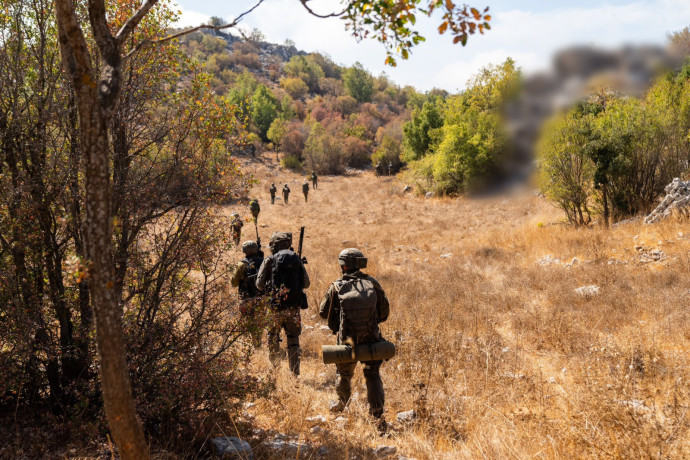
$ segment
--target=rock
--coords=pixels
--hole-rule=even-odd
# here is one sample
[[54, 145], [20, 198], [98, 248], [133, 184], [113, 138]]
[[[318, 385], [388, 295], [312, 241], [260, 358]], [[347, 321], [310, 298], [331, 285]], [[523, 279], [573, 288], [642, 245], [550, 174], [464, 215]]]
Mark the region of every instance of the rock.
[[600, 291], [600, 287], [596, 285], [589, 285], [585, 286], [582, 286], [574, 290], [576, 294], [583, 296], [590, 297], [598, 295]]
[[537, 264], [541, 266], [546, 266], [560, 263], [560, 260], [556, 258], [550, 254], [547, 254], [537, 261]]
[[690, 181], [683, 181], [679, 178], [674, 178], [672, 182], [665, 187], [666, 195], [659, 205], [644, 219], [644, 224], [650, 224], [658, 222], [670, 216], [675, 213], [679, 213], [685, 217], [690, 217]]
[[320, 426], [315, 426], [310, 430], [312, 434], [317, 435], [321, 435], [327, 432]]
[[254, 455], [251, 446], [245, 441], [239, 438], [226, 436], [211, 439], [211, 443], [213, 454], [215, 457], [223, 459], [253, 459]]
[[327, 421], [326, 417], [322, 415], [317, 415], [315, 416], [306, 418], [306, 421], [310, 423], [312, 425], [325, 424]]
[[397, 447], [393, 446], [380, 446], [376, 448], [373, 451], [377, 458], [381, 458], [391, 456], [396, 454], [397, 452]]
[[434, 196], [433, 192], [428, 192], [425, 194], [425, 198], [428, 199], [433, 197]]
[[416, 411], [413, 409], [408, 411], [400, 412], [396, 415], [396, 420], [397, 422], [402, 424], [409, 423], [413, 422], [414, 420], [417, 416]]
[[324, 457], [329, 456], [330, 458], [331, 450], [324, 446], [322, 446], [317, 450], [316, 455], [320, 457]]
[[411, 191], [412, 189], [413, 188], [409, 185], [407, 185], [402, 189], [403, 193], [406, 193]]
[[348, 418], [343, 416], [339, 416], [333, 421], [336, 423], [341, 424], [345, 424], [348, 420]]
[[446, 253], [439, 256], [442, 258], [447, 258], [445, 259], [451, 258], [453, 254], [451, 253]]
[[332, 332], [328, 326], [324, 325], [323, 325], [318, 329], [324, 332], [328, 332], [328, 333]]

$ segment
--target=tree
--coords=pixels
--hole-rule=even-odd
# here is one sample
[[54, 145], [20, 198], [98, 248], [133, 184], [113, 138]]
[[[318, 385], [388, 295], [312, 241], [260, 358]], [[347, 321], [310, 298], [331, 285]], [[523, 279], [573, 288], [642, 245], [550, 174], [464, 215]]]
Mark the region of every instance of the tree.
[[421, 110], [417, 109], [413, 110], [412, 116], [411, 120], [403, 125], [404, 140], [407, 148], [407, 152], [405, 156], [406, 161], [418, 160], [427, 153], [431, 144], [431, 132], [443, 126], [443, 119], [434, 101], [428, 101], [423, 104]]
[[345, 88], [348, 94], [359, 102], [362, 103], [371, 101], [373, 94], [374, 85], [373, 78], [362, 66], [359, 62], [358, 62], [344, 72], [343, 77]]
[[314, 61], [302, 55], [294, 55], [284, 67], [284, 71], [288, 76], [301, 79], [306, 85], [311, 92], [319, 92], [319, 79], [324, 78], [324, 73], [321, 67]]
[[278, 101], [272, 93], [264, 84], [258, 86], [252, 97], [251, 107], [252, 120], [259, 131], [259, 134], [265, 142], [268, 140], [267, 133], [269, 128], [278, 115]]

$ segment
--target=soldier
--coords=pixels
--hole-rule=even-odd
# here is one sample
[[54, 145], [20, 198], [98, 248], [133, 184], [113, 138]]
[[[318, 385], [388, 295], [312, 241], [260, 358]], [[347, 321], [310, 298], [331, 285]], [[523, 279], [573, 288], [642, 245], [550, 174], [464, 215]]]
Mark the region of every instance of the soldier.
[[379, 177], [383, 175], [383, 169], [382, 165], [380, 161], [378, 161], [375, 166], [375, 173], [376, 177]]
[[284, 202], [287, 206], [290, 192], [290, 188], [289, 188], [287, 183], [285, 183], [284, 188], [283, 186], [282, 193], [284, 198]]
[[393, 172], [393, 164], [394, 163], [390, 162], [388, 164], [388, 175], [391, 176]]
[[232, 231], [232, 235], [235, 246], [239, 246], [241, 237], [242, 228], [244, 224], [241, 219], [237, 212], [233, 212], [231, 215], [232, 219], [230, 224]]
[[277, 194], [277, 189], [274, 183], [271, 183], [271, 186], [269, 190], [271, 198], [271, 204], [274, 204], [275, 198], [276, 192]]
[[302, 185], [302, 189], [304, 196], [305, 200], [305, 204], [308, 201], [309, 185], [308, 181], [305, 179]]
[[255, 223], [257, 222], [258, 217], [260, 213], [260, 206], [258, 200], [255, 198], [250, 201], [249, 205], [250, 213], [251, 213]]
[[[343, 275], [331, 285], [320, 305], [319, 314], [327, 323], [332, 332], [337, 335], [337, 343], [355, 345], [362, 343], [374, 343], [383, 339], [378, 324], [387, 320], [389, 313], [389, 302], [383, 289], [377, 281], [359, 270], [366, 267], [367, 260], [359, 249], [351, 248], [342, 251], [338, 258]], [[384, 407], [384, 390], [379, 371], [382, 361], [363, 361], [363, 371], [366, 382], [370, 414], [379, 420], [379, 430], [386, 430], [386, 423], [383, 417]], [[357, 362], [336, 364], [336, 389], [338, 401], [331, 404], [331, 412], [341, 412], [348, 404], [351, 394], [351, 382]]]
[[231, 279], [231, 283], [232, 287], [238, 288], [238, 293], [241, 300], [241, 312], [243, 319], [247, 319], [247, 327], [251, 332], [254, 344], [258, 348], [261, 344], [262, 324], [257, 324], [256, 317], [256, 309], [259, 304], [261, 297], [261, 292], [256, 286], [256, 281], [258, 270], [262, 263], [264, 258], [263, 252], [260, 249], [258, 242], [252, 241], [245, 241], [242, 245], [242, 250], [246, 256], [239, 262]]
[[312, 171], [311, 177], [312, 185], [313, 189], [317, 189], [318, 182], [318, 178], [316, 172], [314, 171]]
[[287, 338], [287, 351], [290, 370], [298, 377], [300, 373], [300, 362], [301, 350], [299, 342], [299, 337], [301, 333], [301, 324], [300, 309], [307, 309], [307, 298], [303, 291], [310, 286], [310, 280], [300, 257], [291, 249], [292, 239], [291, 233], [277, 232], [271, 236], [269, 244], [272, 255], [264, 260], [259, 269], [255, 286], [259, 289], [264, 289], [269, 282], [273, 295], [273, 305], [275, 309], [275, 321], [268, 331], [269, 357], [273, 365], [276, 366], [280, 350], [280, 332], [284, 328]]

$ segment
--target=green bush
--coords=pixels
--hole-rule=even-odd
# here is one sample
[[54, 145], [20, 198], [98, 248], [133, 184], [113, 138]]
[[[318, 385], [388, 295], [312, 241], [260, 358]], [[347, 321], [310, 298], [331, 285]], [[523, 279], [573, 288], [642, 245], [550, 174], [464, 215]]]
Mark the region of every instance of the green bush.
[[285, 155], [281, 160], [281, 166], [288, 169], [293, 170], [302, 170], [302, 164], [298, 156], [290, 155]]

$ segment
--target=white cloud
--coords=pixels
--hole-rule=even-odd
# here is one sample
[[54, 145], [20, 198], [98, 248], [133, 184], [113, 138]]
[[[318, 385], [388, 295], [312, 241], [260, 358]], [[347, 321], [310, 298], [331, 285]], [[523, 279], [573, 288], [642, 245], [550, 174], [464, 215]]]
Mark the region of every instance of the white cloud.
[[[266, 0], [258, 9], [244, 19], [244, 26], [258, 27], [271, 41], [280, 43], [289, 37], [301, 50], [326, 52], [338, 63], [350, 65], [358, 60], [375, 75], [385, 71], [399, 85], [411, 84], [422, 90], [438, 87], [453, 91], [463, 88], [467, 80], [482, 67], [490, 63], [499, 63], [509, 56], [514, 58], [519, 66], [528, 72], [547, 67], [554, 52], [567, 46], [579, 44], [591, 44], [604, 47], [620, 46], [625, 43], [664, 43], [666, 33], [684, 28], [690, 17], [690, 3], [686, 0], [656, 0], [613, 5], [605, 3], [592, 6], [552, 7], [531, 11], [516, 8], [492, 9], [492, 30], [482, 36], [472, 36], [466, 47], [452, 44], [449, 35], [439, 36], [436, 32], [436, 20], [424, 18], [417, 23], [427, 41], [414, 49], [409, 61], [400, 60], [397, 69], [384, 66], [385, 52], [383, 46], [373, 41], [357, 42], [344, 28], [343, 21], [336, 19], [318, 19], [308, 14], [297, 0]], [[249, 3], [233, 8], [230, 2], [215, 2], [211, 5], [209, 0], [178, 0], [184, 7], [201, 9], [214, 15], [231, 18], [242, 12]], [[190, 24], [207, 21], [210, 16], [185, 9], [183, 20]], [[328, 6], [339, 3], [330, 1], [318, 3], [322, 11], [328, 11]]]
[[185, 9], [180, 7], [181, 14], [179, 20], [173, 26], [181, 28], [192, 27], [197, 26], [203, 23], [207, 23], [210, 18], [210, 16], [206, 14], [195, 11]]

